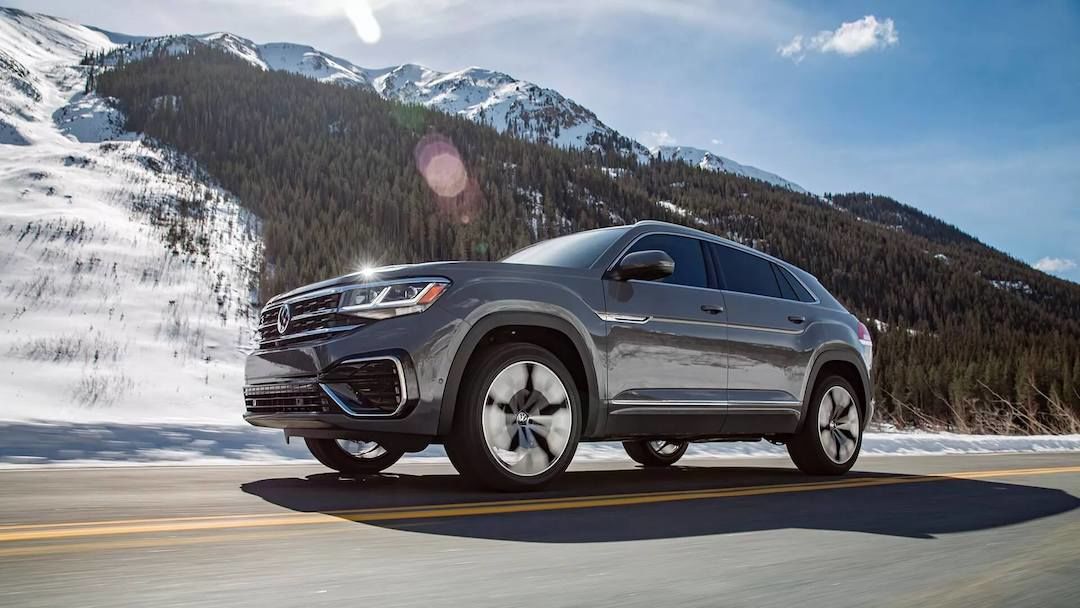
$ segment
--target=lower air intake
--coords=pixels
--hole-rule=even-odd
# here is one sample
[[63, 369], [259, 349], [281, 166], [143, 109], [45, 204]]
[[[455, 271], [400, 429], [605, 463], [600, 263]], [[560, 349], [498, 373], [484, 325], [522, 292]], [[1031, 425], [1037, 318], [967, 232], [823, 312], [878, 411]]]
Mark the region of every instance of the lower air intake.
[[349, 361], [340, 364], [321, 378], [323, 386], [338, 405], [348, 413], [356, 415], [391, 415], [398, 412], [406, 401], [403, 372], [400, 362], [392, 357]]
[[308, 382], [306, 383], [291, 383], [245, 386], [244, 392], [247, 413], [258, 414], [289, 413], [323, 413], [331, 411], [332, 403], [330, 399], [317, 383]]

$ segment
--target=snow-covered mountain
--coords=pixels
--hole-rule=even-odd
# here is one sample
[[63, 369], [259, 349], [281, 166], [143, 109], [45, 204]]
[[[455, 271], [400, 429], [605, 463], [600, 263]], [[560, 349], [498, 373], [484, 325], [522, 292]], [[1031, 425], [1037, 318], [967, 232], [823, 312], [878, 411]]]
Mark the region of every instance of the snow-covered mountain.
[[185, 52], [194, 45], [204, 45], [226, 51], [262, 69], [287, 71], [323, 82], [368, 89], [385, 98], [459, 115], [529, 140], [562, 147], [582, 148], [596, 144], [614, 143], [645, 162], [652, 157], [643, 145], [622, 136], [599, 120], [594, 113], [556, 91], [494, 71], [473, 67], [453, 72], [440, 72], [413, 63], [378, 69], [362, 67], [309, 46], [284, 42], [262, 44], [228, 33], [218, 32], [204, 35], [181, 35], [139, 39], [122, 48], [118, 48], [109, 60], [116, 63], [123, 54], [126, 60], [137, 59], [163, 49], [171, 53]]
[[[604, 123], [591, 111], [556, 91], [495, 71], [474, 67], [452, 72], [441, 72], [415, 64], [376, 69], [362, 67], [309, 46], [290, 43], [259, 44], [232, 34], [220, 32], [200, 35], [185, 35], [138, 39], [119, 51], [131, 58], [138, 58], [161, 49], [176, 53], [186, 51], [194, 45], [205, 45], [229, 52], [262, 69], [289, 71], [324, 82], [370, 89], [385, 98], [459, 115], [526, 139], [562, 147], [583, 148], [593, 145], [613, 144], [642, 163], [657, 158], [680, 160], [707, 170], [725, 172], [761, 180], [799, 192], [807, 192], [798, 185], [775, 174], [695, 148], [666, 146], [651, 151], [639, 142], [624, 136]], [[131, 37], [113, 37], [116, 42], [131, 42]]]
[[656, 158], [663, 160], [677, 160], [706, 170], [730, 173], [771, 183], [801, 193], [808, 193], [805, 189], [797, 184], [772, 173], [748, 165], [744, 165], [730, 159], [699, 148], [680, 146], [660, 146], [650, 150]]
[[67, 21], [0, 8], [0, 310], [0, 420], [129, 421], [199, 420], [238, 423], [244, 351], [249, 347], [253, 317], [250, 303], [262, 252], [257, 223], [230, 194], [214, 184], [189, 160], [169, 150], [147, 146], [136, 134], [123, 132], [124, 118], [97, 95], [83, 93], [87, 68], [77, 65], [86, 51], [112, 48], [109, 36]]

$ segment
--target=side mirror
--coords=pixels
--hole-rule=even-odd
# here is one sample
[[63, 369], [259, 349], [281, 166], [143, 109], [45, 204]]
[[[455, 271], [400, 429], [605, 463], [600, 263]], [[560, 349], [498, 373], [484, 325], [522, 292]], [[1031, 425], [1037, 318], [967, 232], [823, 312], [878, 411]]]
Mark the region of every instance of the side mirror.
[[609, 277], [617, 281], [640, 280], [649, 281], [661, 279], [669, 276], [674, 272], [675, 262], [667, 253], [659, 250], [646, 250], [627, 254], [611, 272]]

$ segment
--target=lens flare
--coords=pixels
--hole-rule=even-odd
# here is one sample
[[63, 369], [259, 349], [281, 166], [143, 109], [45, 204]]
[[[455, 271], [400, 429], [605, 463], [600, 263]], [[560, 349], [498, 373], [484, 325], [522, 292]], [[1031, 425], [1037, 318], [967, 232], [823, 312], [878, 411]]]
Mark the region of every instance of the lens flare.
[[376, 44], [381, 38], [381, 28], [370, 6], [366, 0], [349, 0], [343, 4], [344, 13], [353, 26], [359, 38], [367, 44]]
[[468, 183], [468, 174], [456, 148], [450, 140], [442, 136], [436, 135], [428, 135], [421, 139], [414, 151], [417, 167], [431, 190], [440, 197], [445, 198], [456, 197], [464, 191]]

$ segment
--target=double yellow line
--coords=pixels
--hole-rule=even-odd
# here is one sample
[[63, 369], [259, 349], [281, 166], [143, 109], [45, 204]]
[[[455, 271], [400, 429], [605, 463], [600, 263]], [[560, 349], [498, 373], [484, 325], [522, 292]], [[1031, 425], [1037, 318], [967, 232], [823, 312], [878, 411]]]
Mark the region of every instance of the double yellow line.
[[524, 499], [322, 512], [227, 515], [79, 522], [0, 525], [0, 543], [12, 543], [126, 535], [246, 529], [333, 523], [342, 521], [365, 522], [442, 518], [639, 505], [697, 500], [793, 493], [966, 479], [976, 479], [1073, 473], [1080, 473], [1080, 466], [957, 472], [936, 475], [914, 476], [853, 477], [829, 481], [762, 485], [727, 488], [589, 496]]

